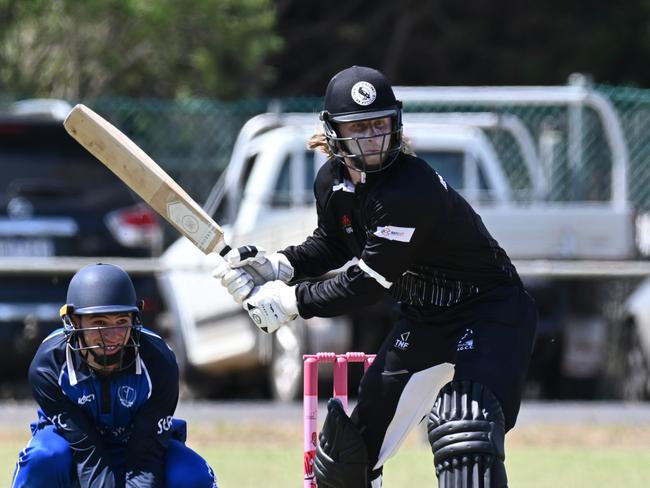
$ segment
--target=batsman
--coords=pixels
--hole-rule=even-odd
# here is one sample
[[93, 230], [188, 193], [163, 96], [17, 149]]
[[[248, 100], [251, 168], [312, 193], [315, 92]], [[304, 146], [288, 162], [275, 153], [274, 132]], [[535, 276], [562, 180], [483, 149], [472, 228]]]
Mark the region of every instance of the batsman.
[[[402, 134], [402, 107], [385, 76], [375, 69], [353, 66], [336, 74], [327, 86], [321, 119], [324, 129], [310, 138], [308, 148], [325, 152], [330, 158], [319, 170], [314, 187], [319, 225], [305, 242], [268, 255], [251, 245], [231, 251], [215, 273], [237, 302], [241, 302], [257, 326], [269, 334], [297, 317], [332, 317], [378, 301], [388, 292], [397, 302], [398, 318], [383, 342], [375, 360], [360, 382], [358, 404], [348, 418], [338, 401], [330, 400], [314, 463], [319, 488], [381, 488], [384, 464], [397, 450], [411, 429], [425, 418], [439, 487], [507, 488], [504, 436], [516, 423], [525, 378], [535, 338], [537, 311], [508, 256], [486, 229], [479, 215], [427, 162], [413, 154]], [[315, 279], [355, 258], [357, 262], [332, 277]]]

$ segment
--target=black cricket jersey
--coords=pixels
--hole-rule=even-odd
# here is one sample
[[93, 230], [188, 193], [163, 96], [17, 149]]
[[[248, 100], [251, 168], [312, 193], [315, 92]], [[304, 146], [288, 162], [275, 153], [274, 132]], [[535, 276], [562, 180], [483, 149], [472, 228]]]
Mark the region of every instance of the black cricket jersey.
[[348, 180], [346, 168], [337, 159], [330, 159], [319, 170], [314, 187], [319, 225], [303, 244], [282, 250], [294, 267], [296, 279], [320, 276], [343, 265], [354, 257], [359, 261], [334, 277], [316, 282], [300, 282], [296, 288], [299, 312], [303, 318], [336, 316], [375, 302], [387, 291], [400, 303], [405, 314], [419, 321], [434, 320], [438, 312], [452, 309], [500, 285], [521, 282], [507, 254], [492, 237], [475, 211], [426, 161], [400, 152], [396, 161], [384, 171], [367, 174], [366, 182], [355, 186]]
[[41, 344], [30, 366], [29, 379], [35, 399], [40, 407], [39, 422], [52, 424], [70, 445], [80, 485], [88, 487], [114, 487], [118, 484], [111, 461], [116, 451], [120, 451], [126, 470], [126, 486], [148, 487], [161, 486], [164, 478], [165, 456], [170, 434], [171, 422], [178, 400], [179, 371], [174, 354], [161, 337], [146, 329], [141, 329], [139, 354], [135, 358], [133, 366], [123, 371], [105, 375], [97, 374], [82, 361], [78, 353], [68, 348], [63, 329], [59, 329], [48, 336]]

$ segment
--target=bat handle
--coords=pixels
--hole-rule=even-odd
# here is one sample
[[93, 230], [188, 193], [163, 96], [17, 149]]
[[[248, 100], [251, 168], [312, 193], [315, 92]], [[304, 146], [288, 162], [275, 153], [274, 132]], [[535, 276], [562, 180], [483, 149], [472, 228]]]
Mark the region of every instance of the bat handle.
[[226, 254], [232, 250], [232, 249], [229, 245], [225, 244], [223, 246], [218, 252], [221, 257], [225, 258]]
[[220, 259], [220, 264], [213, 271], [213, 277], [219, 279], [223, 277], [227, 271], [231, 269], [224, 256], [233, 249], [228, 245], [222, 240], [213, 249], [210, 254], [213, 255], [218, 255]]
[[221, 237], [214, 246], [210, 249], [209, 254], [217, 253], [220, 257], [225, 259], [225, 257], [232, 249], [225, 241], [222, 235]]

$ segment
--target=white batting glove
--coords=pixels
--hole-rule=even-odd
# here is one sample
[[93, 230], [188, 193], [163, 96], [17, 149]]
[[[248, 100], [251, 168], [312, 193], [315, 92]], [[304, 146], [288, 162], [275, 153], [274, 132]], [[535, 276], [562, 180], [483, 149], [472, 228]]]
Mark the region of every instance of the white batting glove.
[[248, 273], [252, 278], [255, 286], [260, 286], [270, 281], [280, 280], [287, 283], [293, 278], [294, 270], [288, 259], [284, 254], [276, 252], [267, 256], [264, 248], [252, 246], [243, 246], [232, 250], [224, 257], [232, 269], [242, 269]]
[[290, 286], [281, 281], [275, 280], [254, 289], [249, 298], [244, 301], [243, 306], [257, 327], [265, 333], [273, 333], [280, 327], [284, 325], [298, 317], [297, 299], [295, 293], [295, 286]]
[[226, 261], [221, 261], [217, 267], [212, 272], [213, 277], [221, 280], [221, 284], [225, 287], [236, 303], [241, 304], [245, 298], [249, 296], [255, 285], [251, 276], [244, 269], [234, 269], [230, 267]]

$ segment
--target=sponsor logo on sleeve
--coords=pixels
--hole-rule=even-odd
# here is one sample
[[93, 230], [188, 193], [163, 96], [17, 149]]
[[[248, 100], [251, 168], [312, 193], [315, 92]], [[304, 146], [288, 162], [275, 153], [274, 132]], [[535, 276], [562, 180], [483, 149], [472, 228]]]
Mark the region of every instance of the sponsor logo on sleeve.
[[170, 430], [172, 425], [172, 416], [168, 416], [160, 419], [157, 424], [158, 426], [157, 434], [161, 434], [166, 431]]
[[374, 233], [374, 235], [385, 239], [397, 241], [402, 242], [410, 242], [411, 239], [416, 228], [401, 227], [393, 226], [379, 226]]

